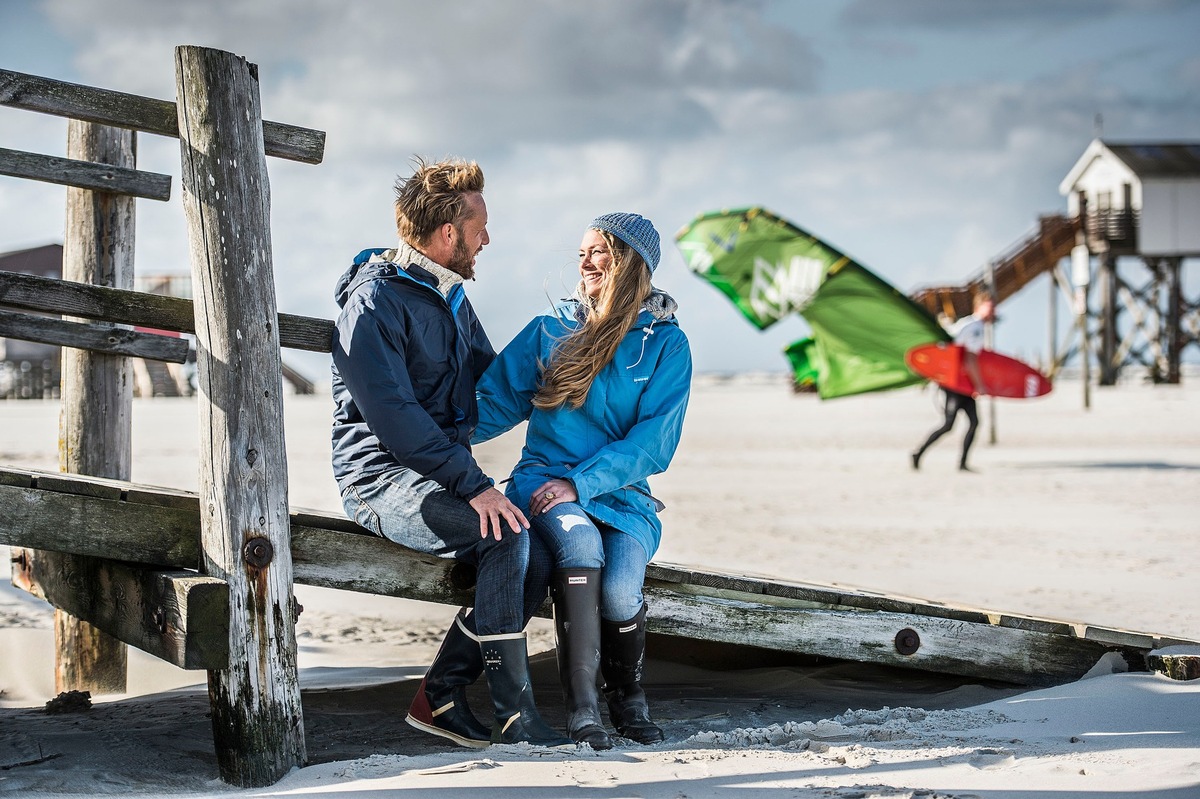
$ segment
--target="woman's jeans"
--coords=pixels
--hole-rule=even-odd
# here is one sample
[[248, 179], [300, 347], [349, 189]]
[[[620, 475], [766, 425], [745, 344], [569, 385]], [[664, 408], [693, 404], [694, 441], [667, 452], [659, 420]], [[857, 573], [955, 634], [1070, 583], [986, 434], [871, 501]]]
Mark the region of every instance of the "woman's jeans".
[[629, 620], [638, 614], [643, 604], [642, 590], [646, 568], [649, 558], [641, 543], [632, 536], [593, 520], [577, 503], [560, 503], [530, 520], [533, 530], [549, 550], [557, 569], [603, 569], [601, 577], [601, 617], [608, 621], [619, 622]]
[[531, 535], [525, 531], [515, 534], [506, 530], [499, 542], [491, 535], [480, 538], [480, 516], [467, 502], [411, 470], [399, 469], [381, 474], [371, 481], [350, 487], [341, 495], [346, 514], [360, 525], [378, 535], [415, 550], [474, 564], [477, 572], [474, 611], [477, 634], [484, 635], [518, 632], [523, 629], [528, 618], [524, 600], [527, 569], [532, 582], [540, 584], [542, 593], [531, 598], [534, 610], [544, 601], [550, 561], [544, 547], [534, 560], [537, 565], [530, 568]]

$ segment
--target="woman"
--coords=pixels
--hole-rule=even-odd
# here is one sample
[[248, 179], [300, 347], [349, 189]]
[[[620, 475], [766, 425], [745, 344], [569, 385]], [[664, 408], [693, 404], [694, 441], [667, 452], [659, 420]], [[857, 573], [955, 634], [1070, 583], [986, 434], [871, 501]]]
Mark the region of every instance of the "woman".
[[663, 731], [652, 722], [640, 680], [645, 642], [645, 608], [642, 592], [645, 568], [661, 541], [660, 503], [650, 495], [646, 477], [666, 470], [678, 444], [690, 390], [691, 359], [688, 341], [675, 320], [676, 301], [650, 284], [659, 260], [659, 234], [648, 220], [633, 213], [612, 213], [594, 219], [584, 234], [579, 253], [580, 282], [573, 297], [534, 319], [498, 356], [477, 386], [481, 420], [473, 440], [485, 441], [528, 419], [525, 446], [506, 492], [515, 505], [528, 511], [533, 529], [555, 557], [550, 589], [556, 625], [559, 669], [567, 705], [567, 730], [572, 739], [604, 750], [613, 744], [599, 717], [597, 680], [600, 671], [612, 723], [620, 735], [644, 744], [663, 740]]

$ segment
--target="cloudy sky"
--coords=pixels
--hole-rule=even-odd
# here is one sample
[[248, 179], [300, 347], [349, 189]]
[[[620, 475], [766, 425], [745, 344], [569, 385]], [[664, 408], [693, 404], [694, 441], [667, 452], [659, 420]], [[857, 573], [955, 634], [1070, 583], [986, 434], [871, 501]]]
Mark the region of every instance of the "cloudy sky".
[[[324, 164], [311, 166], [270, 159], [275, 274], [281, 311], [332, 318], [334, 280], [359, 248], [393, 245], [392, 184], [414, 155], [472, 157], [485, 168], [492, 244], [481, 254], [471, 296], [497, 347], [507, 341], [530, 316], [573, 285], [575, 253], [588, 219], [611, 210], [633, 210], [652, 218], [664, 236], [664, 261], [655, 281], [678, 298], [699, 370], [785, 370], [781, 348], [807, 331], [798, 317], [761, 333], [748, 326], [723, 297], [686, 271], [672, 235], [701, 211], [762, 204], [833, 244], [905, 292], [933, 283], [958, 283], [1036, 228], [1038, 215], [1066, 209], [1057, 186], [1097, 133], [1111, 140], [1200, 140], [1200, 2], [1185, 0], [763, 0], [459, 0], [455, 2], [280, 0], [4, 0], [0, 5], [0, 68], [173, 100], [175, 45], [206, 45], [240, 54], [259, 66], [264, 117], [325, 131], [328, 135]], [[176, 141], [145, 134], [139, 137], [139, 167], [175, 176], [171, 203], [138, 200], [138, 274], [188, 271]], [[62, 240], [65, 192], [61, 187], [0, 177], [0, 252]], [[1002, 307], [997, 348], [1034, 358], [1047, 351], [1047, 286], [1043, 278]], [[66, 121], [0, 107], [0, 147], [64, 155]], [[288, 359], [323, 379], [322, 358], [299, 353]]]

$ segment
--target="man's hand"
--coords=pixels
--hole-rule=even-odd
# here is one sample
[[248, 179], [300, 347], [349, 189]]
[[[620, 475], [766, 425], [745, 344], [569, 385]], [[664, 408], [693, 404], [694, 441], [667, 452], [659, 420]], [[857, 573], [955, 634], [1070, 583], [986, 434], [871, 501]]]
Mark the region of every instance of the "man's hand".
[[529, 523], [522, 511], [509, 501], [505, 495], [494, 487], [490, 487], [469, 501], [469, 504], [476, 510], [480, 517], [480, 526], [481, 538], [487, 538], [490, 531], [497, 541], [502, 539], [501, 518], [508, 523], [509, 529], [517, 533], [528, 529]]

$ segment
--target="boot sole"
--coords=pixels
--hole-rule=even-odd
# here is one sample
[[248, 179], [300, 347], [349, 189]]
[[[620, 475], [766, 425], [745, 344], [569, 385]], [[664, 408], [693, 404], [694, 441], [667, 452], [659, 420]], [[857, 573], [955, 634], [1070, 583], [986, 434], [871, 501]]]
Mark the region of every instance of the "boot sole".
[[452, 741], [460, 746], [467, 748], [482, 749], [492, 745], [490, 740], [480, 740], [465, 738], [449, 731], [426, 723], [415, 718], [411, 714], [406, 716], [405, 721], [411, 726], [417, 729]]

